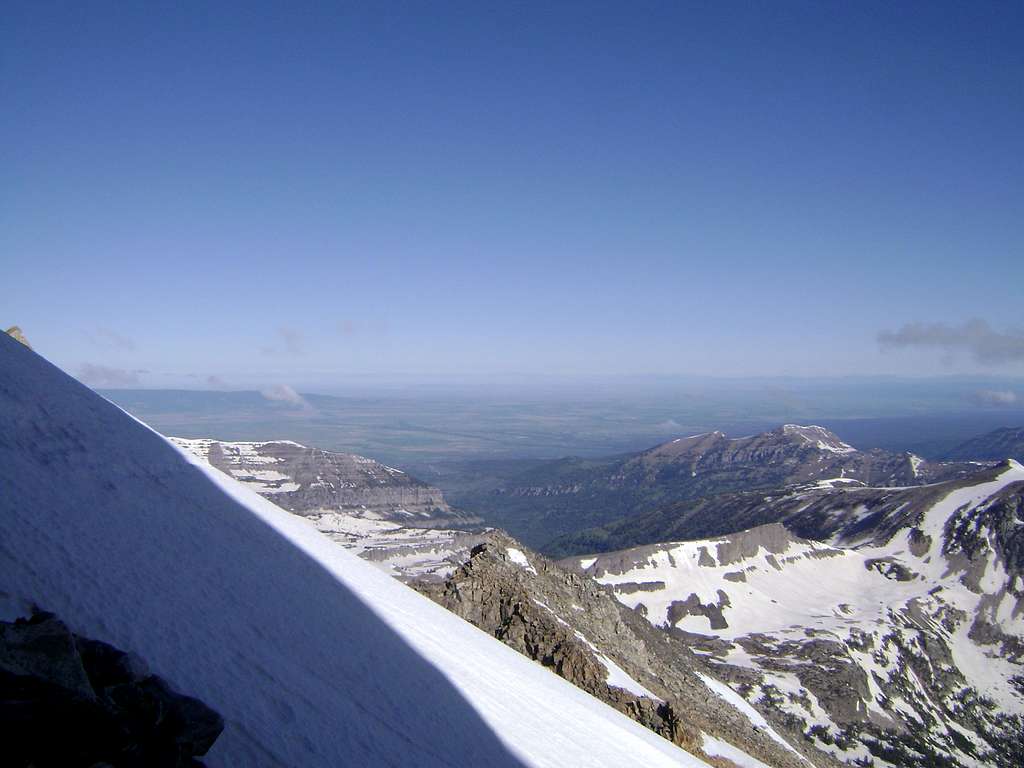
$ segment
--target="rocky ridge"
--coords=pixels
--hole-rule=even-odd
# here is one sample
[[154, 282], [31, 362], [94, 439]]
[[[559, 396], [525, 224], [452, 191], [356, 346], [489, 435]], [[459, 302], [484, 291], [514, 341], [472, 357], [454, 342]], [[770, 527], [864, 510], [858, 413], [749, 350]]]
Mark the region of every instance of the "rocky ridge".
[[566, 555], [564, 540], [553, 546], [552, 541], [583, 529], [612, 525], [623, 519], [674, 504], [723, 494], [835, 480], [854, 482], [874, 487], [914, 486], [967, 476], [978, 470], [975, 464], [960, 462], [929, 462], [910, 453], [894, 453], [877, 449], [862, 451], [850, 446], [829, 430], [817, 426], [784, 425], [774, 430], [750, 437], [730, 438], [720, 431], [676, 439], [639, 453], [607, 461], [565, 459], [528, 471], [494, 491], [489, 499], [475, 500], [478, 505], [490, 504], [488, 520], [522, 538], [525, 542], [554, 555]]
[[659, 630], [616, 601], [610, 592], [585, 575], [571, 572], [526, 549], [504, 533], [496, 531], [486, 534], [467, 560], [444, 583], [416, 584], [418, 589], [449, 610], [692, 753], [727, 767], [740, 750], [744, 761], [753, 757], [767, 765], [790, 768], [800, 765], [832, 765], [831, 758], [815, 750], [807, 750], [800, 737], [785, 739], [767, 723], [752, 721], [714, 693], [717, 682], [683, 642]]
[[951, 461], [976, 460], [1000, 460], [1008, 457], [1024, 462], [1024, 426], [1002, 428], [974, 438], [963, 443], [949, 452], [945, 458]]
[[773, 489], [729, 493], [683, 501], [596, 528], [586, 529], [557, 538], [549, 547], [553, 552], [563, 556], [571, 553], [612, 551], [664, 541], [681, 541], [720, 536], [771, 523], [782, 523], [797, 535], [808, 539], [827, 540], [839, 536], [844, 543], [854, 543], [864, 536], [878, 536], [883, 521], [892, 519], [897, 526], [906, 517], [931, 505], [954, 489], [974, 482], [997, 470], [992, 464], [970, 464], [975, 472], [966, 478], [930, 484], [899, 487], [872, 487], [848, 478], [834, 478]]

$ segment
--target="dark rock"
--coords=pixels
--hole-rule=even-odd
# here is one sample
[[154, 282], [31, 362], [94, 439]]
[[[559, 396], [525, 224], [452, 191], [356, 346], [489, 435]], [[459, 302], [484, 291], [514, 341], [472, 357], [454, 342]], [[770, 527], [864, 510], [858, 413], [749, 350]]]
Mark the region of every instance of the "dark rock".
[[141, 659], [104, 643], [75, 635], [52, 614], [37, 612], [30, 618], [10, 623], [0, 622], [0, 760], [4, 766], [47, 768], [87, 767], [140, 768], [152, 766], [171, 768], [200, 765], [193, 759], [206, 753], [224, 728], [223, 718], [200, 701], [175, 692], [165, 681], [149, 673]]

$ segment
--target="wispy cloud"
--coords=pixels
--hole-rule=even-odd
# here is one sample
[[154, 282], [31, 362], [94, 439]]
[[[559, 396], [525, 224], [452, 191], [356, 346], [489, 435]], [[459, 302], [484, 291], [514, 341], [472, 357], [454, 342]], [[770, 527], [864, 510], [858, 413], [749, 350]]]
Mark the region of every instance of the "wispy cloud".
[[291, 386], [284, 384], [279, 384], [275, 386], [261, 391], [261, 395], [266, 399], [271, 401], [288, 403], [305, 410], [312, 410], [312, 406], [298, 393]]
[[973, 393], [973, 398], [978, 404], [989, 406], [1010, 406], [1016, 404], [1019, 399], [1016, 392], [1009, 390], [979, 390]]
[[289, 327], [281, 327], [275, 332], [274, 341], [260, 348], [264, 355], [296, 357], [305, 353], [305, 341], [302, 333], [296, 329]]
[[342, 318], [336, 322], [335, 327], [338, 334], [343, 337], [352, 337], [357, 336], [374, 337], [387, 336], [390, 332], [390, 323], [386, 317], [378, 316], [355, 318]]
[[206, 377], [206, 384], [212, 388], [217, 389], [226, 389], [228, 385], [223, 379], [215, 375], [210, 375]]
[[915, 347], [937, 349], [949, 355], [961, 352], [969, 354], [976, 362], [986, 365], [996, 365], [1024, 361], [1024, 332], [998, 332], [991, 328], [987, 322], [976, 318], [959, 326], [952, 326], [942, 323], [910, 323], [895, 331], [884, 330], [879, 333], [877, 339], [882, 349], [894, 349]]
[[136, 386], [141, 384], [140, 375], [148, 372], [144, 370], [130, 370], [89, 363], [84, 363], [79, 368], [78, 377], [81, 382], [94, 386], [111, 386], [115, 387]]
[[93, 345], [103, 349], [109, 349], [131, 351], [136, 350], [136, 345], [133, 340], [119, 333], [108, 328], [98, 328], [87, 334]]

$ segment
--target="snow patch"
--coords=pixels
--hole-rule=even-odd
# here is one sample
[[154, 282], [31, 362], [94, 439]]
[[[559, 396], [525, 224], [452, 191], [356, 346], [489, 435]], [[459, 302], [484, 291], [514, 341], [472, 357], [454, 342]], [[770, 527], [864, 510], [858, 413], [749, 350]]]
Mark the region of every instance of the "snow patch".
[[528, 559], [522, 551], [512, 547], [508, 547], [506, 552], [510, 561], [527, 571], [537, 576], [537, 570], [530, 564]]

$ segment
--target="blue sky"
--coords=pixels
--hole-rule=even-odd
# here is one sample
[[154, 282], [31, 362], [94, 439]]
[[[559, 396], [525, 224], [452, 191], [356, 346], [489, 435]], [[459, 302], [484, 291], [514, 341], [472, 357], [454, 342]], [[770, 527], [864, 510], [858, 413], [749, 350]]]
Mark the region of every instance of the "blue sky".
[[325, 389], [357, 376], [460, 377], [470, 375], [770, 375], [1024, 373], [1024, 6], [1017, 3], [473, 3], [335, 4], [21, 4], [9, 7], [0, 34], [0, 273], [4, 274], [0, 324], [19, 323], [48, 358], [97, 385], [252, 386], [282, 381]]

